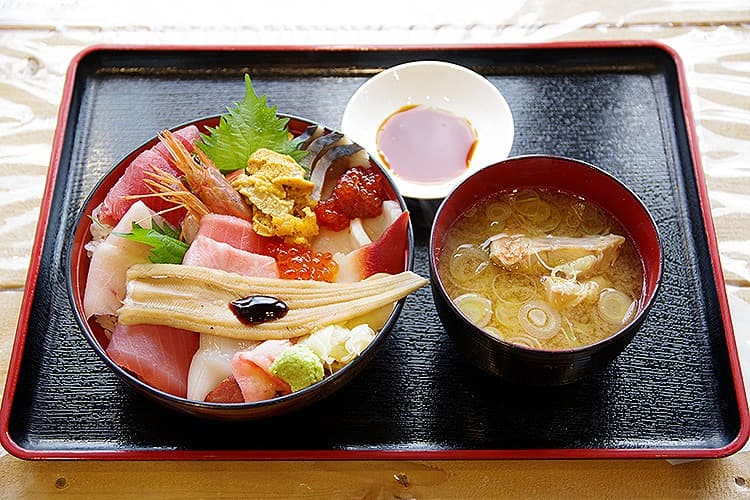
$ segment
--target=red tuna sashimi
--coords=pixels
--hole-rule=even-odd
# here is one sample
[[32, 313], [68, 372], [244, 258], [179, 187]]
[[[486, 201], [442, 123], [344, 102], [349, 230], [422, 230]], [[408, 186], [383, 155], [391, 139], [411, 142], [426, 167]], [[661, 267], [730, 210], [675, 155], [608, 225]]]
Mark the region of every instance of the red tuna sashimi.
[[[175, 167], [170, 155], [161, 143], [149, 149], [144, 151], [135, 158], [126, 169], [122, 176], [107, 194], [103, 201], [96, 210], [95, 214], [100, 222], [107, 225], [114, 226], [136, 200], [128, 197], [151, 193], [145, 182], [146, 172], [151, 171], [155, 168], [163, 170], [177, 177], [182, 175]], [[148, 207], [160, 214], [172, 225], [178, 227], [185, 215], [185, 210], [181, 208], [175, 209], [175, 204], [157, 197], [144, 197], [143, 201]], [[189, 126], [175, 133], [184, 143], [189, 141], [188, 150], [193, 151], [193, 143], [190, 138], [198, 138], [198, 129], [194, 126]]]
[[287, 394], [291, 392], [290, 386], [284, 381], [269, 372], [270, 366], [279, 354], [293, 344], [287, 340], [268, 340], [249, 351], [241, 351], [235, 354], [231, 362], [233, 375], [241, 390], [245, 402], [259, 401], [274, 398], [278, 393]]
[[139, 379], [157, 389], [181, 397], [186, 397], [188, 370], [193, 356], [199, 345], [199, 335], [194, 332], [164, 326], [146, 325], [136, 325], [128, 326], [117, 323], [106, 351], [111, 360], [120, 366], [136, 375]]
[[235, 248], [262, 255], [272, 255], [272, 249], [278, 246], [283, 241], [279, 238], [259, 236], [253, 229], [252, 223], [238, 217], [212, 213], [201, 217], [198, 234], [220, 242], [226, 243]]
[[204, 401], [206, 402], [225, 403], [241, 403], [245, 401], [239, 385], [234, 377], [230, 375], [230, 376], [226, 378], [214, 389], [207, 394]]
[[212, 268], [249, 276], [275, 278], [279, 277], [278, 267], [275, 258], [249, 252], [235, 248], [226, 243], [219, 242], [199, 234], [189, 247], [183, 259], [182, 264]]

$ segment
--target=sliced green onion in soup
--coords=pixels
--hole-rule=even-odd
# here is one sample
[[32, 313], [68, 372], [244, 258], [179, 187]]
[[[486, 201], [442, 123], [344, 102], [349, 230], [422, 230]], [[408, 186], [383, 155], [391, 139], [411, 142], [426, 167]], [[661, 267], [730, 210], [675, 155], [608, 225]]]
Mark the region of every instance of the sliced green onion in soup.
[[530, 348], [531, 349], [542, 349], [541, 343], [535, 338], [529, 336], [521, 336], [511, 337], [506, 339], [508, 342]]
[[525, 332], [537, 339], [545, 340], [553, 337], [559, 333], [562, 323], [560, 313], [556, 310], [547, 302], [540, 300], [534, 300], [525, 304], [519, 309], [518, 316], [518, 321]]
[[525, 217], [530, 218], [538, 214], [541, 202], [539, 193], [537, 191], [529, 189], [530, 190], [523, 190], [516, 193], [511, 196], [510, 200], [513, 207], [518, 213]]
[[486, 326], [482, 329], [486, 332], [500, 339], [504, 339], [504, 336], [501, 330], [495, 327], [491, 326]]
[[509, 204], [501, 201], [493, 201], [488, 204], [485, 208], [485, 213], [488, 218], [494, 221], [504, 221], [509, 218], [512, 213], [512, 210]]
[[471, 244], [463, 244], [458, 247], [450, 258], [449, 265], [449, 271], [451, 276], [457, 284], [464, 285], [479, 276], [490, 264], [488, 253], [476, 246]]
[[597, 308], [600, 316], [607, 322], [613, 324], [623, 324], [628, 321], [634, 314], [636, 307], [636, 302], [632, 300], [629, 296], [613, 288], [606, 288], [600, 292]]
[[478, 327], [483, 328], [489, 324], [493, 313], [491, 301], [482, 295], [474, 293], [468, 293], [459, 296], [454, 299], [454, 303], [469, 320]]

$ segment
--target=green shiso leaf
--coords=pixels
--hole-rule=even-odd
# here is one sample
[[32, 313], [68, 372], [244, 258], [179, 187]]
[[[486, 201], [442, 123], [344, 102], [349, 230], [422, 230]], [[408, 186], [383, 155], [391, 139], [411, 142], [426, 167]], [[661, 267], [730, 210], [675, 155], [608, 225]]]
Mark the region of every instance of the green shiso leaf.
[[179, 233], [165, 222], [161, 227], [156, 221], [152, 221], [152, 228], [143, 228], [136, 222], [132, 222], [132, 231], [129, 233], [111, 233], [124, 238], [151, 246], [152, 250], [149, 260], [153, 263], [181, 264], [184, 256], [189, 246], [187, 243], [179, 240]]
[[201, 134], [201, 140], [196, 144], [212, 160], [219, 170], [225, 173], [244, 168], [251, 154], [261, 148], [271, 149], [279, 153], [289, 155], [298, 161], [307, 153], [298, 149], [300, 141], [297, 137], [290, 140], [287, 127], [289, 119], [276, 117], [276, 106], [268, 106], [266, 102], [267, 96], [256, 96], [250, 77], [246, 73], [245, 78], [246, 88], [244, 100], [227, 109], [228, 113], [221, 116], [219, 124], [216, 128], [207, 127], [209, 134]]

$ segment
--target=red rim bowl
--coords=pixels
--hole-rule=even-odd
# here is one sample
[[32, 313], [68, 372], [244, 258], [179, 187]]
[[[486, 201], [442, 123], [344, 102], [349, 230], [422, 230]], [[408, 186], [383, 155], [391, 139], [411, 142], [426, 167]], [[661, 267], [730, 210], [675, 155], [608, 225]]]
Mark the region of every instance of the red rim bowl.
[[[68, 296], [77, 322], [86, 340], [112, 371], [129, 386], [139, 393], [162, 405], [194, 416], [226, 420], [239, 420], [264, 418], [299, 410], [323, 399], [342, 387], [364, 368], [373, 358], [388, 336], [400, 313], [405, 299], [400, 300], [385, 325], [366, 349], [355, 359], [340, 370], [320, 382], [300, 391], [265, 401], [232, 404], [200, 402], [176, 396], [159, 390], [145, 383], [112, 361], [105, 352], [108, 341], [103, 329], [95, 322], [87, 320], [83, 308], [83, 295], [89, 267], [89, 260], [84, 246], [91, 239], [90, 230], [92, 210], [98, 206], [132, 160], [143, 151], [155, 145], [158, 139], [154, 137], [121, 159], [97, 184], [84, 202], [79, 212], [67, 249], [67, 266]], [[289, 119], [288, 128], [294, 136], [300, 135], [308, 126], [317, 124], [295, 116], [281, 114], [277, 116]], [[217, 127], [220, 116], [212, 116], [185, 123], [171, 129], [174, 131], [189, 125], [196, 125], [202, 133], [207, 133], [206, 127]], [[408, 228], [408, 249], [404, 264], [405, 270], [413, 270], [414, 242], [411, 221]], [[406, 210], [406, 204], [389, 176], [385, 173], [390, 186], [390, 198], [399, 202], [402, 210]], [[383, 171], [382, 167], [370, 157], [371, 164]], [[325, 128], [327, 134], [333, 130]]]
[[[511, 158], [483, 168], [461, 183], [439, 206], [431, 232], [429, 256], [432, 292], [439, 316], [446, 331], [453, 340], [457, 349], [472, 363], [483, 370], [510, 382], [538, 386], [552, 386], [569, 384], [593, 373], [610, 363], [630, 342], [644, 320], [655, 299], [662, 275], [663, 258], [662, 247], [656, 225], [648, 210], [637, 196], [619, 180], [599, 168], [582, 161], [554, 156], [531, 155]], [[523, 188], [544, 188], [576, 195], [597, 205], [621, 223], [629, 234], [640, 257], [644, 279], [640, 307], [634, 320], [618, 332], [596, 343], [573, 349], [556, 351], [532, 349], [503, 341], [477, 327], [464, 316], [449, 297], [438, 275], [437, 266], [447, 232], [465, 210], [479, 201], [495, 194]]]

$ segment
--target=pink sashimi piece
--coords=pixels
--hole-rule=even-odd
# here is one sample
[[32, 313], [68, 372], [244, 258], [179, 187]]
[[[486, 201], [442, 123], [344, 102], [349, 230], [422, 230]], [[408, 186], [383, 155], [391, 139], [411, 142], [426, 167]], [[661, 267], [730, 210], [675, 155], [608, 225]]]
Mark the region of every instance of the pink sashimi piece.
[[135, 374], [139, 379], [157, 389], [181, 397], [186, 397], [187, 387], [187, 375], [191, 360], [199, 345], [199, 337], [197, 333], [170, 327], [150, 325], [134, 325], [128, 326], [118, 323], [114, 330], [106, 351], [111, 360], [123, 368]]
[[[128, 268], [132, 265], [138, 263], [148, 263], [152, 248], [146, 244], [130, 240], [115, 234], [110, 234], [94, 249], [90, 262], [84, 293], [84, 311], [87, 318], [96, 315], [114, 315], [121, 306], [126, 292], [126, 276]], [[132, 205], [113, 229], [113, 233], [128, 233], [132, 231], [132, 222], [138, 222], [143, 228], [152, 228], [152, 219], [157, 220], [160, 224], [164, 221], [142, 202], [137, 202]]]
[[268, 371], [275, 358], [285, 349], [292, 345], [288, 340], [268, 340], [249, 351], [241, 351], [235, 354], [231, 361], [232, 373], [240, 388], [245, 402], [261, 401], [275, 397], [278, 393], [287, 394], [291, 392], [290, 386], [283, 380], [273, 375]]
[[[136, 200], [132, 196], [151, 194], [150, 188], [144, 182], [147, 177], [146, 172], [152, 172], [156, 169], [160, 169], [179, 178], [183, 175], [174, 165], [171, 156], [162, 144], [158, 142], [156, 146], [144, 151], [133, 160], [120, 178], [110, 190], [103, 201], [97, 209], [97, 216], [100, 222], [107, 225], [114, 226]], [[141, 198], [145, 204], [158, 213], [163, 214], [164, 218], [174, 227], [178, 227], [185, 214], [185, 210], [181, 208], [175, 209], [175, 204], [154, 196]], [[198, 130], [193, 125], [174, 133], [185, 143], [189, 151], [193, 151], [193, 143], [188, 141], [193, 137], [198, 138]]]
[[219, 242], [207, 237], [199, 235], [192, 243], [184, 256], [182, 264], [187, 265], [199, 266], [222, 270], [248, 276], [275, 278], [279, 277], [278, 267], [276, 261], [273, 257], [252, 253], [235, 248], [226, 243]]
[[[189, 125], [191, 126], [184, 127], [174, 132], [173, 135], [185, 146], [188, 151], [192, 152], [194, 149], [194, 143], [201, 137], [198, 128], [194, 125]], [[174, 165], [170, 153], [160, 140], [153, 148], [161, 155], [169, 160], [170, 164]]]
[[270, 255], [270, 248], [281, 243], [282, 239], [270, 237], [265, 237], [257, 234], [253, 229], [252, 223], [243, 219], [231, 215], [213, 214], [207, 214], [201, 218], [198, 234], [220, 242], [226, 243], [235, 248], [262, 255]]

